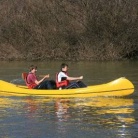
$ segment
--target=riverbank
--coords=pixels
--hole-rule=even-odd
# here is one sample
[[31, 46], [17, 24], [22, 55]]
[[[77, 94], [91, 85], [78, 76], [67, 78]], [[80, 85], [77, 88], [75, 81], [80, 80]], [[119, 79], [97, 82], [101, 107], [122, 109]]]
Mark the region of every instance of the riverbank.
[[[96, 52], [98, 53], [95, 53], [100, 56], [101, 57], [94, 56], [96, 55], [91, 55], [90, 51], [84, 51], [84, 55], [82, 51], [82, 54], [77, 56], [75, 55], [72, 52], [68, 53], [67, 55], [65, 54], [64, 54], [60, 56], [52, 56], [53, 51], [49, 51], [49, 54], [48, 52], [44, 53], [44, 51], [39, 50], [34, 52], [32, 51], [28, 52], [28, 54], [22, 54], [25, 52], [18, 50], [17, 51], [14, 47], [10, 46], [8, 48], [5, 46], [1, 46], [0, 55], [0, 60], [3, 61], [49, 61], [54, 60], [59, 61], [63, 60], [72, 61], [111, 61], [133, 60], [137, 60], [138, 58], [138, 54], [137, 50], [136, 53], [131, 53], [133, 54], [129, 56], [127, 55], [123, 57], [123, 56], [114, 57], [111, 55], [111, 58], [108, 54], [115, 54], [113, 53], [107, 53], [106, 55], [99, 55], [100, 53], [100, 50]], [[87, 53], [85, 52], [88, 52], [88, 55], [86, 55]], [[79, 53], [79, 51], [76, 52]], [[55, 51], [56, 53], [56, 50]], [[69, 57], [68, 55], [69, 54]]]

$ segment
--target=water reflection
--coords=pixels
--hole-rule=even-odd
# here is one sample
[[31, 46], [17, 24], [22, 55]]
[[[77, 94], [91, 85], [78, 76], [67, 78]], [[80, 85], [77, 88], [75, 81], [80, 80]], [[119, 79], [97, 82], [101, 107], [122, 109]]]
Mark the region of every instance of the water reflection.
[[[129, 123], [134, 123], [135, 120], [133, 116], [130, 116], [134, 111], [133, 105], [134, 103], [133, 99], [114, 98], [93, 98], [92, 100], [90, 99], [86, 101], [82, 101], [75, 103], [75, 107], [79, 107], [84, 109], [85, 114], [92, 114], [94, 116], [98, 115], [104, 118], [101, 118], [100, 118], [100, 122], [107, 124], [113, 124], [117, 122], [118, 123], [125, 122], [126, 124]], [[110, 117], [113, 116], [113, 118]], [[104, 120], [102, 121], [101, 119], [102, 119]], [[90, 112], [91, 111], [93, 112]]]
[[135, 122], [135, 119], [133, 115], [134, 109], [133, 107], [134, 101], [133, 99], [114, 98], [96, 98], [94, 99], [90, 99], [86, 101], [80, 101], [75, 104], [75, 107], [80, 109], [83, 110], [83, 114], [88, 117], [87, 118], [83, 116], [83, 119], [90, 121], [88, 118], [93, 117], [92, 121], [91, 119], [91, 124], [93, 124], [93, 126], [98, 125], [102, 126], [105, 129], [112, 129], [115, 131], [115, 135], [118, 137], [122, 137], [131, 136], [131, 132], [130, 134], [129, 129]]
[[26, 96], [25, 101], [26, 105], [25, 103], [24, 108], [27, 112], [28, 117], [31, 118], [32, 118], [38, 109], [38, 106], [36, 102], [35, 103], [35, 99], [34, 101], [32, 97], [27, 97]]
[[[131, 126], [135, 124], [134, 107], [134, 99], [116, 98], [88, 98], [58, 99], [54, 99], [34, 97], [22, 97], [18, 98], [12, 97], [0, 97], [0, 110], [2, 111], [0, 115], [1, 120], [7, 119], [11, 121], [10, 119], [15, 122], [19, 122], [19, 117], [21, 120], [25, 119], [25, 122], [29, 122], [29, 125], [34, 124], [31, 128], [30, 131], [34, 132], [35, 130], [35, 135], [38, 135], [35, 127], [40, 126], [39, 130], [44, 128], [41, 127], [46, 127], [46, 125], [50, 126], [53, 124], [51, 129], [55, 129], [56, 133], [64, 135], [66, 137], [69, 132], [79, 133], [76, 135], [83, 135], [86, 133], [94, 133], [98, 130], [101, 135], [106, 132], [110, 133], [117, 137], [121, 137], [130, 136], [131, 138]], [[49, 134], [53, 132], [52, 130], [49, 130]], [[7, 130], [6, 129], [3, 125], [3, 129]]]
[[55, 112], [57, 116], [58, 121], [67, 121], [70, 116], [68, 112], [69, 107], [68, 103], [69, 105], [69, 100], [67, 99], [58, 99], [56, 100], [55, 101], [55, 106], [56, 112]]

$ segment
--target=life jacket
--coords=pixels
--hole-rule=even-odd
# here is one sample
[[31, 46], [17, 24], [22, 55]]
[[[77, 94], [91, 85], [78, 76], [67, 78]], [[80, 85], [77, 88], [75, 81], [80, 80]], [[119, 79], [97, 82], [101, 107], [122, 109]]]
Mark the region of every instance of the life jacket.
[[26, 84], [29, 89], [32, 89], [36, 86], [38, 86], [34, 83], [30, 84], [32, 83], [28, 83], [27, 79], [28, 73], [24, 72], [23, 74], [22, 72], [22, 77], [24, 80]]
[[[70, 83], [69, 82], [68, 80], [63, 80], [60, 82], [58, 82], [58, 74], [60, 73], [57, 73], [56, 76], [56, 87], [59, 88], [65, 86], [66, 86]], [[63, 72], [66, 74], [68, 73]]]

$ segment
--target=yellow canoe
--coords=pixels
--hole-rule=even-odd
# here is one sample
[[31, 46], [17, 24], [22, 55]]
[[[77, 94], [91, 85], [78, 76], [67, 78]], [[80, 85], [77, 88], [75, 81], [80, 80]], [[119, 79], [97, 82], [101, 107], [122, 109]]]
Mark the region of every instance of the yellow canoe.
[[25, 86], [22, 86], [9, 83], [2, 80], [0, 80], [0, 94], [5, 96], [6, 95], [23, 96], [39, 96], [56, 97], [86, 97], [103, 96], [124, 96], [132, 94], [134, 91], [134, 85], [127, 79], [123, 77], [120, 78], [105, 84], [96, 85], [92, 86], [89, 86], [85, 88], [70, 89], [56, 90], [43, 90], [33, 89], [29, 89]]

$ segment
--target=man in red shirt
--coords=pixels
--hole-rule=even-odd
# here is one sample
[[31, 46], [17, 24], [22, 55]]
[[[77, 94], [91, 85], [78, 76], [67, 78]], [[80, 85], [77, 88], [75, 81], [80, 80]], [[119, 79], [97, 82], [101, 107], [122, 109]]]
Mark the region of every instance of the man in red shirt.
[[52, 82], [55, 86], [54, 82], [55, 83], [53, 80], [45, 80], [49, 78], [49, 74], [45, 75], [42, 79], [38, 80], [37, 75], [36, 77], [37, 66], [31, 65], [30, 68], [30, 72], [28, 73], [27, 80], [27, 84], [29, 88], [40, 89], [51, 89], [54, 87], [50, 85], [52, 85]]

